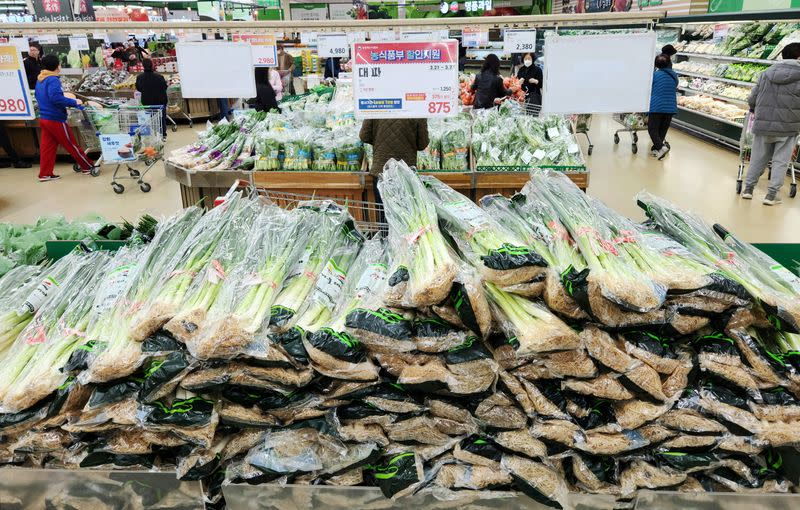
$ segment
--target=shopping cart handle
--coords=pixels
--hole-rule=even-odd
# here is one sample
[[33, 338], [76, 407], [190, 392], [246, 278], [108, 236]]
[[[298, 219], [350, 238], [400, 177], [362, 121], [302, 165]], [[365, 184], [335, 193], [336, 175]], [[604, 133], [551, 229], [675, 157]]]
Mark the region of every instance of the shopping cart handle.
[[730, 235], [730, 233], [726, 228], [719, 224], [714, 224], [713, 227], [714, 232], [724, 240], [725, 239]]

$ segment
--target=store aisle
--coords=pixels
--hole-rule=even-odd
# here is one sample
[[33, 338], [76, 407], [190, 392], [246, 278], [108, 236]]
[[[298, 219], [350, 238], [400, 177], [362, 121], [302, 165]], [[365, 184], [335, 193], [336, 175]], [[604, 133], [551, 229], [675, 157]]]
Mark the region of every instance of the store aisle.
[[[662, 162], [656, 161], [648, 155], [649, 139], [645, 131], [640, 134], [639, 154], [631, 154], [629, 133], [622, 133], [620, 145], [613, 144], [613, 131], [618, 127], [609, 116], [595, 116], [590, 134], [595, 150], [587, 160], [591, 171], [589, 193], [601, 199], [617, 210], [636, 219], [644, 218], [634, 200], [635, 194], [642, 189], [661, 195], [688, 209], [695, 211], [710, 221], [721, 223], [746, 240], [752, 242], [800, 242], [800, 197], [792, 199], [787, 198], [788, 184], [783, 189], [784, 204], [776, 207], [763, 206], [760, 201], [766, 190], [766, 179], [762, 178], [753, 201], [743, 201], [734, 193], [738, 159], [737, 153], [716, 147], [674, 129], [670, 131], [671, 152]], [[73, 218], [89, 213], [99, 213], [110, 220], [133, 219], [145, 212], [156, 215], [168, 214], [177, 210], [181, 205], [178, 185], [164, 176], [163, 164], [159, 163], [148, 175], [153, 191], [143, 194], [132, 181], [123, 181], [127, 189], [123, 195], [114, 194], [110, 186], [110, 166], [97, 179], [73, 173], [70, 164], [60, 163], [55, 170], [63, 177], [57, 182], [39, 183], [36, 178], [37, 167], [29, 170], [0, 169], [0, 222], [31, 223], [44, 214], [61, 214]], [[169, 133], [167, 152], [195, 140], [201, 124], [192, 129], [182, 125], [177, 133]], [[585, 150], [585, 139], [580, 135], [579, 139]]]
[[[761, 201], [766, 193], [767, 180], [765, 172], [751, 201], [743, 200], [734, 192], [738, 167], [738, 154], [711, 144], [672, 128], [667, 136], [672, 148], [665, 160], [658, 161], [649, 156], [650, 141], [646, 131], [639, 133], [639, 153], [632, 155], [630, 133], [620, 133], [620, 145], [613, 144], [613, 132], [620, 127], [608, 116], [594, 116], [590, 134], [594, 147], [593, 155], [587, 158], [591, 173], [588, 193], [604, 201], [617, 210], [636, 219], [643, 219], [643, 213], [635, 204], [634, 196], [643, 189], [665, 197], [683, 208], [697, 213], [710, 222], [721, 223], [745, 241], [767, 243], [800, 243], [800, 196], [794, 199], [788, 198], [789, 179], [781, 190], [783, 204], [772, 207], [762, 205]], [[579, 141], [586, 152], [586, 138], [579, 134]]]

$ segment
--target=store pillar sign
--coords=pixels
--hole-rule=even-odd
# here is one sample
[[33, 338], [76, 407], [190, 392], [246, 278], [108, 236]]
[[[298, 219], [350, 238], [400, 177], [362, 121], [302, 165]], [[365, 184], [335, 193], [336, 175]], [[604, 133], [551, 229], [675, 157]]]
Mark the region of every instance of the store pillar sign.
[[23, 71], [23, 66], [20, 52], [16, 46], [3, 43], [0, 47], [0, 120], [29, 120], [34, 118], [32, 103], [26, 77]]
[[276, 38], [274, 34], [260, 34], [256, 35], [238, 34], [234, 34], [232, 38], [233, 42], [248, 42], [251, 46], [253, 65], [257, 67], [277, 67], [277, 62]]
[[99, 138], [103, 161], [107, 163], [133, 161], [137, 158], [134, 153], [131, 135], [126, 133], [119, 134], [101, 134]]
[[534, 52], [536, 47], [536, 29], [506, 29], [504, 32], [504, 44], [503, 48], [505, 53], [523, 53]]
[[89, 51], [89, 44], [87, 36], [70, 36], [69, 39], [70, 50]]
[[358, 43], [354, 44], [353, 75], [356, 118], [427, 118], [455, 116], [458, 112], [458, 43], [454, 40], [430, 42], [378, 42]]
[[341, 33], [325, 34], [319, 33], [317, 40], [317, 49], [319, 57], [323, 58], [334, 57], [348, 57], [350, 50], [350, 46], [347, 34]]

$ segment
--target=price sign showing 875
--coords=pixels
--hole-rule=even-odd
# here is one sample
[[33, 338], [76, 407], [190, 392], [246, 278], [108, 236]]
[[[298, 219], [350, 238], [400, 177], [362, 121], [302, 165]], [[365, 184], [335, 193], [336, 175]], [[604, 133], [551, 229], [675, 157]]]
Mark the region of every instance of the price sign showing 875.
[[23, 75], [19, 50], [15, 45], [0, 45], [0, 119], [16, 119], [25, 120], [34, 118], [31, 105], [31, 101], [26, 80]]
[[536, 29], [521, 29], [517, 30], [507, 29], [504, 32], [504, 52], [509, 53], [530, 53], [535, 52], [536, 44]]

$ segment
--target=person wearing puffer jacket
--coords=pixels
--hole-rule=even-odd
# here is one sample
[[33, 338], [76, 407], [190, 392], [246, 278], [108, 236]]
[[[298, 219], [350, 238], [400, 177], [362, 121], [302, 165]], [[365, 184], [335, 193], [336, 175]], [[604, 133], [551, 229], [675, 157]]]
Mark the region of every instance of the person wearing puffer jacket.
[[754, 188], [767, 166], [772, 161], [770, 180], [767, 193], [762, 203], [766, 205], [776, 205], [782, 202], [778, 193], [785, 179], [786, 172], [800, 131], [800, 43], [795, 42], [787, 45], [782, 50], [782, 58], [761, 74], [756, 85], [748, 98], [751, 114], [754, 118], [752, 126], [753, 139], [751, 153], [750, 164], [745, 180], [745, 187], [741, 195], [743, 199], [752, 199]]
[[677, 95], [678, 78], [676, 73], [672, 70], [670, 56], [660, 53], [655, 60], [655, 71], [653, 76], [650, 105], [648, 117], [648, 132], [652, 142], [651, 155], [662, 160], [670, 150], [670, 146], [666, 141], [666, 135], [671, 123], [672, 117], [677, 111]]

